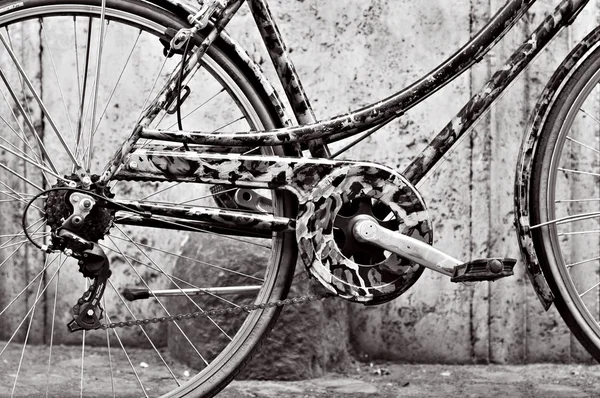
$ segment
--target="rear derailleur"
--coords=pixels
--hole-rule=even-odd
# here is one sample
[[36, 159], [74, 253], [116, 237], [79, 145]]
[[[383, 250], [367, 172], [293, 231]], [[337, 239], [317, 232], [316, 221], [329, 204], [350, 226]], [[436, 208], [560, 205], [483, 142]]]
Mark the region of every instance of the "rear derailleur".
[[[46, 202], [46, 211], [52, 231], [51, 245], [47, 247], [47, 251], [59, 251], [78, 260], [79, 270], [85, 278], [93, 279], [93, 283], [72, 308], [73, 318], [67, 325], [70, 332], [99, 329], [102, 325], [100, 321], [103, 317], [104, 310], [100, 304], [108, 279], [111, 275], [108, 258], [96, 241], [105, 235], [110, 227], [114, 213], [98, 205], [97, 201], [98, 195], [93, 196], [78, 190], [71, 190], [67, 188], [63, 190], [52, 190], [48, 192], [48, 198]], [[70, 213], [69, 217], [63, 217]]]
[[105, 290], [107, 281], [112, 273], [109, 267], [109, 261], [106, 255], [100, 246], [96, 243], [87, 241], [77, 235], [66, 229], [61, 229], [55, 234], [53, 234], [53, 242], [56, 241], [65, 246], [64, 252], [69, 255], [78, 260], [79, 270], [86, 278], [93, 279], [93, 283], [72, 308], [73, 314], [73, 320], [68, 323], [68, 328], [70, 332], [82, 330], [93, 330], [98, 329], [103, 325], [99, 322], [103, 317], [103, 309], [100, 304], [101, 299]]

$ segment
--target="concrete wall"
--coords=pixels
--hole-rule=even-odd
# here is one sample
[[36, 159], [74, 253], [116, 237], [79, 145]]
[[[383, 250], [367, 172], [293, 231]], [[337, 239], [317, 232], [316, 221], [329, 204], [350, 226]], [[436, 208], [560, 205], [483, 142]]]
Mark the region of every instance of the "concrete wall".
[[[482, 26], [505, 2], [500, 0], [421, 1], [401, 0], [289, 1], [271, 1], [272, 11], [278, 19], [317, 116], [324, 118], [362, 106], [392, 93], [426, 73], [451, 54]], [[471, 286], [450, 283], [446, 277], [427, 271], [411, 290], [393, 302], [375, 308], [349, 304], [350, 342], [359, 357], [421, 362], [479, 362], [510, 363], [548, 361], [584, 361], [590, 358], [572, 336], [555, 309], [545, 312], [535, 296], [519, 261], [514, 277], [493, 283], [482, 283]], [[421, 187], [433, 219], [436, 246], [459, 258], [471, 259], [495, 256], [520, 257], [513, 225], [513, 178], [520, 140], [537, 97], [553, 71], [575, 43], [598, 24], [599, 10], [597, 4], [590, 4], [576, 23], [562, 33], [513, 86], [489, 114]], [[424, 146], [428, 138], [438, 131], [483, 84], [494, 70], [501, 65], [557, 2], [539, 1], [487, 58], [443, 90], [349, 152], [347, 159], [366, 158], [402, 169]], [[235, 31], [243, 43], [254, 35], [246, 32], [242, 23]], [[255, 59], [266, 59], [264, 53], [250, 44]]]

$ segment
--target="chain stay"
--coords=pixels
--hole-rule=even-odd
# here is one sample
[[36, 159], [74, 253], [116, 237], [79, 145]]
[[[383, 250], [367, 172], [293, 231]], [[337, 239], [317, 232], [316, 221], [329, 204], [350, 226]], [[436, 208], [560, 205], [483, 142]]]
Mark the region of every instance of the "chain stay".
[[218, 309], [214, 309], [174, 315], [157, 318], [140, 319], [102, 324], [99, 328], [104, 330], [122, 327], [129, 327], [147, 325], [153, 323], [159, 323], [170, 322], [193, 319], [201, 317], [205, 317], [234, 314], [238, 314], [242, 312], [249, 312], [257, 310], [262, 310], [270, 308], [281, 307], [287, 305], [299, 305], [332, 297], [336, 295], [329, 293], [324, 294], [320, 293], [298, 297], [257, 304], [247, 305]]

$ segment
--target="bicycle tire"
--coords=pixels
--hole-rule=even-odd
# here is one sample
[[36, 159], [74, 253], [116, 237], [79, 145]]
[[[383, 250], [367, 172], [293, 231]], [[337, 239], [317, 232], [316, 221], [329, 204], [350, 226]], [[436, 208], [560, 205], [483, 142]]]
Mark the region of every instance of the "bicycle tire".
[[[594, 132], [585, 127], [599, 123], [594, 115], [598, 93], [595, 87], [600, 80], [600, 30], [596, 29], [575, 48], [555, 73], [552, 83], [558, 89], [552, 97], [533, 157], [529, 205], [531, 232], [536, 253], [544, 275], [555, 297], [554, 302], [561, 316], [575, 337], [596, 360], [600, 362], [600, 336], [597, 282], [598, 276], [598, 254], [593, 254], [598, 250], [596, 225], [598, 221], [597, 216], [578, 220], [571, 217], [578, 214], [593, 213], [599, 202], [593, 198], [600, 184], [596, 175], [598, 166], [596, 160], [598, 143]], [[552, 222], [558, 219], [565, 219], [559, 222]]]
[[[248, 73], [248, 67], [238, 56], [236, 50], [220, 39], [209, 49], [203, 63], [203, 72], [207, 70], [206, 79], [213, 79], [206, 83], [202, 82], [201, 89], [192, 88], [192, 92], [202, 94], [203, 89], [212, 85], [223, 85], [222, 90], [229, 99], [225, 105], [213, 108], [213, 114], [208, 114], [206, 123], [216, 125], [217, 121], [212, 121], [220, 116], [219, 112], [226, 114], [236, 112], [242, 114], [236, 122], [247, 123], [250, 129], [270, 129], [281, 126], [282, 121], [278, 117], [277, 113], [269, 100], [269, 96], [253, 75]], [[242, 323], [232, 332], [236, 334], [229, 337], [229, 329], [221, 331], [224, 335], [232, 340], [225, 344], [218, 355], [213, 354], [213, 358], [196, 376], [192, 376], [188, 380], [180, 381], [173, 375], [175, 382], [173, 386], [164, 396], [182, 397], [187, 396], [214, 396], [232, 380], [249, 360], [276, 320], [281, 308], [277, 307], [254, 311], [248, 314], [242, 314], [246, 317], [237, 323]], [[26, 0], [17, 2], [0, 2], [0, 28], [9, 38], [12, 27], [18, 27], [19, 33], [31, 28], [23, 28], [29, 24], [40, 23], [40, 34], [38, 38], [45, 52], [40, 58], [40, 63], [46, 66], [47, 75], [55, 74], [59, 88], [62, 82], [59, 76], [65, 72], [53, 64], [57, 61], [61, 62], [67, 56], [61, 53], [59, 57], [41, 59], [53, 52], [52, 47], [59, 42], [57, 38], [46, 39], [44, 35], [54, 33], [49, 29], [55, 22], [59, 27], [59, 23], [71, 22], [69, 18], [73, 18], [73, 31], [80, 31], [80, 25], [90, 24], [87, 32], [92, 30], [95, 23], [97, 23], [101, 14], [100, 8], [101, 0]], [[111, 26], [112, 32], [122, 28], [127, 32], [132, 31], [131, 36], [135, 37], [137, 28], [140, 36], [148, 34], [148, 44], [151, 40], [157, 46], [151, 47], [144, 47], [144, 51], [148, 52], [157, 50], [159, 42], [156, 38], [165, 32], [165, 28], [172, 28], [176, 30], [189, 26], [186, 21], [184, 12], [167, 3], [163, 4], [157, 1], [151, 3], [134, 0], [107, 0], [106, 5], [106, 14], [107, 26]], [[243, 277], [254, 277], [262, 283], [261, 288], [249, 302], [247, 298], [239, 298], [239, 304], [257, 303], [277, 300], [285, 298], [290, 287], [295, 265], [296, 255], [295, 235], [288, 233], [280, 233], [273, 237], [272, 242], [266, 250], [270, 252], [269, 263], [255, 275], [244, 275]], [[296, 211], [294, 199], [288, 194], [277, 192], [271, 192], [272, 199], [275, 205], [275, 213], [280, 216], [293, 217]], [[55, 98], [56, 104], [49, 100], [47, 116], [42, 110], [33, 109], [34, 116], [40, 113], [44, 115], [41, 128], [49, 129], [47, 120], [51, 110], [56, 108], [58, 103], [66, 108], [72, 103], [68, 100]], [[146, 189], [145, 193], [149, 192], [153, 194], [161, 191], [151, 183], [140, 183], [140, 189]], [[96, 119], [91, 115], [90, 131], [97, 131], [103, 118], [100, 116], [100, 122], [96, 123]], [[54, 319], [56, 312], [52, 316], [52, 327], [50, 343], [48, 341], [48, 336], [44, 337], [43, 342], [52, 346], [52, 338], [55, 334], [54, 327]], [[27, 92], [27, 96], [23, 94], [23, 104], [27, 106], [36, 105], [31, 99], [31, 95]], [[38, 286], [38, 290], [34, 297], [34, 301], [31, 308], [35, 308], [38, 301], [42, 299], [42, 294]], [[252, 248], [257, 245], [253, 239], [238, 243], [243, 247], [248, 246]], [[137, 39], [132, 50], [121, 73], [124, 72], [132, 55], [137, 49]], [[148, 394], [136, 372], [140, 388], [139, 395]], [[82, 359], [81, 372], [81, 388], [84, 392], [84, 363]], [[165, 370], [168, 379], [172, 379], [167, 373], [174, 373], [167, 363], [173, 359], [162, 360], [169, 371]], [[19, 388], [18, 377], [18, 369], [13, 386], [4, 386], [16, 389], [18, 395]], [[131, 256], [121, 253], [121, 261], [125, 263], [131, 263]], [[75, 40], [75, 53], [82, 46], [82, 42], [77, 42], [77, 33], [73, 33]], [[10, 260], [5, 267], [17, 267], [17, 258]], [[87, 37], [88, 46], [85, 51], [95, 42], [91, 33]], [[109, 33], [105, 33], [105, 46], [104, 51], [109, 51], [108, 42]], [[88, 158], [92, 158], [92, 152], [83, 144], [81, 152], [89, 152]], [[110, 144], [111, 140], [116, 140], [111, 135], [102, 141], [102, 144]], [[92, 372], [93, 364], [86, 362], [85, 366], [86, 372]], [[163, 272], [168, 281], [163, 283], [174, 283], [174, 279], [167, 273]], [[199, 307], [199, 299], [194, 299], [193, 304], [190, 298], [188, 305]], [[131, 242], [125, 242], [138, 248], [133, 250], [143, 251], [138, 243]], [[82, 80], [86, 80], [88, 75], [93, 76], [86, 67]], [[52, 388], [59, 388], [55, 391], [65, 391], [66, 385], [62, 387], [52, 384]], [[24, 339], [23, 351], [24, 353], [29, 335], [29, 330]], [[194, 98], [188, 98], [184, 104], [191, 107]], [[171, 253], [176, 261], [182, 261], [182, 256]], [[81, 65], [76, 65], [76, 74], [79, 80]], [[82, 119], [85, 126], [85, 116], [82, 110], [77, 118]], [[30, 50], [18, 47], [18, 52], [15, 48], [15, 53], [20, 52], [25, 53]], [[164, 349], [155, 349], [157, 356], [168, 355], [160, 351]], [[125, 36], [121, 37], [118, 33], [112, 40], [125, 40]], [[44, 156], [40, 156], [39, 165], [46, 165]], [[156, 76], [156, 82], [162, 78], [162, 68]], [[60, 42], [69, 40], [61, 34], [55, 35], [60, 37]], [[50, 280], [43, 290], [49, 287], [52, 280], [49, 273], [46, 277]], [[31, 152], [38, 151], [35, 141], [32, 145]], [[94, 341], [92, 332], [88, 332], [88, 341]], [[194, 80], [189, 85], [196, 84], [200, 85], [197, 75]], [[23, 158], [29, 152], [27, 145], [23, 150]], [[108, 315], [113, 309], [106, 308], [106, 321], [108, 321]], [[52, 359], [52, 350], [50, 350], [50, 357], [48, 361], [48, 369], [50, 369], [50, 363]], [[233, 304], [237, 304], [238, 296], [232, 296]], [[143, 260], [158, 267], [154, 260]], [[80, 91], [85, 85], [78, 82], [77, 87]], [[173, 192], [179, 188], [174, 187], [168, 195], [175, 196]], [[107, 101], [107, 108], [112, 99], [113, 91]], [[92, 54], [86, 61], [92, 63], [94, 55]], [[20, 89], [18, 81], [14, 80], [14, 87]], [[14, 38], [18, 34], [13, 32], [13, 39], [10, 43], [17, 42]], [[275, 149], [276, 153], [282, 154], [282, 148]], [[5, 196], [9, 193], [6, 189], [0, 191]], [[116, 77], [113, 73], [103, 72], [108, 76]], [[39, 285], [41, 288], [44, 277], [40, 277]], [[75, 65], [79, 61], [80, 55], [76, 55]], [[176, 63], [165, 58], [164, 63]], [[42, 94], [50, 96], [52, 94], [42, 90]], [[51, 132], [43, 132], [43, 139], [46, 140], [46, 135]], [[39, 202], [39, 206], [46, 210], [43, 202]], [[20, 325], [14, 332], [13, 337], [19, 332]], [[114, 339], [106, 337], [107, 344]], [[181, 335], [188, 339], [185, 332], [181, 331]], [[194, 349], [198, 352], [201, 341]], [[81, 347], [85, 346], [85, 333]], [[21, 138], [27, 140], [25, 131]], [[46, 256], [45, 267], [50, 261]], [[146, 59], [141, 55], [139, 58], [142, 62]], [[28, 116], [37, 123], [31, 113]], [[198, 282], [194, 280], [192, 286], [197, 286]], [[51, 304], [50, 300], [45, 296], [44, 300]], [[57, 295], [54, 295], [55, 307], [57, 300]], [[26, 110], [21, 116], [26, 119]], [[164, 391], [155, 391], [163, 396]], [[57, 285], [54, 291], [59, 291], [57, 278]], [[25, 295], [31, 297], [29, 289]], [[31, 153], [31, 159], [38, 159]], [[124, 93], [125, 98], [119, 101], [128, 101]], [[8, 335], [4, 334], [2, 339], [6, 339]], [[111, 362], [111, 381], [113, 376]], [[4, 314], [8, 316], [12, 309]], [[154, 309], [145, 309], [151, 313]], [[103, 88], [98, 83], [99, 91]], [[115, 115], [111, 120], [118, 120]], [[44, 182], [42, 177], [42, 182], [48, 185], [49, 181]], [[29, 312], [23, 319], [28, 319]], [[82, 358], [84, 357], [84, 351], [82, 347]], [[136, 368], [131, 364], [134, 373]], [[155, 88], [153, 84], [150, 93]], [[63, 89], [59, 95], [63, 96]], [[88, 105], [90, 109], [95, 105]], [[37, 285], [37, 281], [30, 286]], [[116, 288], [114, 294], [118, 296]], [[86, 36], [82, 33], [81, 39]], [[225, 326], [234, 329], [231, 325]], [[112, 351], [109, 345], [108, 352]], [[18, 127], [10, 126], [12, 128], [18, 129]], [[81, 105], [76, 102], [76, 107]], [[1, 244], [0, 250], [5, 245]], [[80, 32], [86, 32], [84, 28]], [[108, 64], [106, 68], [113, 66]], [[150, 80], [154, 80], [154, 74]], [[120, 76], [117, 85], [121, 81]], [[81, 103], [85, 102], [85, 96]], [[12, 105], [16, 105], [16, 99]], [[90, 132], [90, 136], [96, 135]], [[126, 394], [132, 394], [129, 390]], [[105, 76], [98, 73], [98, 76]], [[137, 256], [142, 257], [138, 252]], [[144, 335], [148, 336], [145, 330]], [[154, 347], [153, 342], [149, 343]], [[5, 348], [10, 344], [6, 343]], [[15, 44], [16, 49], [19, 44]], [[140, 76], [140, 81], [144, 82]], [[7, 92], [7, 87], [3, 89]], [[118, 111], [114, 111], [116, 116]], [[118, 257], [118, 253], [113, 255]], [[46, 272], [45, 268], [41, 271]], [[7, 99], [6, 103], [10, 105]], [[122, 235], [128, 238], [126, 234]], [[112, 361], [109, 356], [108, 360]], [[114, 300], [118, 302], [116, 297]]]

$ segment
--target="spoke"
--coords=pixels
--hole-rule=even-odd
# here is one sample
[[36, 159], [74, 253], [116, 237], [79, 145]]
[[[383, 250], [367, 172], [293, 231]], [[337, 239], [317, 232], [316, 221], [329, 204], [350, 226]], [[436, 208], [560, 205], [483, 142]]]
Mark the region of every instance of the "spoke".
[[121, 71], [116, 83], [111, 93], [101, 114], [98, 122], [95, 127], [93, 131], [93, 135], [95, 135], [100, 126], [101, 123], [106, 113], [110, 103], [117, 89], [123, 75], [128, 65], [131, 58], [136, 47], [142, 32], [141, 28], [136, 38], [132, 48]]
[[[126, 237], [128, 241], [134, 245], [141, 254], [157, 268], [159, 269], [160, 273], [167, 277], [172, 284], [174, 284], [177, 289], [200, 311], [204, 311], [202, 307], [195, 301], [176, 283], [174, 279], [169, 277], [169, 276], [150, 256], [125, 233], [121, 228], [117, 226], [117, 229]], [[224, 335], [231, 341], [232, 339], [214, 320], [212, 317], [208, 316], [207, 317], [220, 332]], [[156, 295], [152, 294], [154, 298], [158, 299]], [[150, 286], [146, 285], [149, 290], [150, 290]]]
[[600, 234], [600, 230], [590, 230], [586, 231], [580, 231], [572, 232], [558, 233], [558, 236], [568, 236], [575, 235], [594, 234]]
[[[42, 164], [43, 162], [42, 156], [39, 156], [33, 149], [30, 144], [28, 139], [15, 114], [11, 106], [11, 113], [15, 119], [19, 128], [23, 134], [23, 137], [19, 136], [19, 135], [11, 126], [7, 124], [13, 131], [22, 142], [31, 150], [34, 157]], [[26, 119], [30, 124], [33, 119], [31, 112], [30, 105], [28, 101], [26, 101], [25, 85], [22, 77], [20, 74], [18, 75], [21, 88], [21, 94], [27, 108], [27, 113]], [[14, 50], [8, 26], [5, 26], [5, 28], [9, 44], [12, 50]], [[2, 91], [2, 95], [7, 103], [8, 105], [8, 101], [4, 93]], [[43, 175], [48, 183], [48, 179], [46, 173], [42, 172]], [[50, 159], [47, 160], [51, 161]]]
[[387, 125], [392, 121], [396, 119], [396, 114], [380, 124], [368, 131], [358, 138], [350, 143], [346, 145], [331, 156], [331, 158], [335, 158], [341, 154], [345, 152], [361, 142], [375, 133]]
[[[36, 159], [33, 159], [26, 153], [20, 148], [15, 145], [4, 137], [0, 137], [0, 139], [18, 151], [24, 156], [26, 156], [33, 160], [37, 160], [41, 165], [42, 161], [32, 149], [32, 153]], [[28, 142], [25, 142], [23, 139], [15, 129], [0, 115], [0, 118], [13, 133], [23, 142], [31, 149]], [[42, 171], [45, 181], [50, 185], [49, 180], [45, 172]]]
[[[194, 113], [207, 104], [219, 95], [224, 92], [225, 92], [225, 88], [222, 88], [221, 90], [212, 96], [207, 100], [182, 117], [182, 121]], [[169, 130], [177, 126], [177, 122], [176, 122], [166, 128]], [[157, 123], [160, 124], [160, 123], [161, 122]]]
[[81, 81], [79, 71], [80, 69], [79, 64], [79, 56], [77, 36], [77, 21], [76, 16], [73, 16], [73, 20], [74, 42], [74, 47], [76, 70], [77, 84], [78, 94], [78, 98], [81, 98]]
[[[21, 245], [14, 250], [7, 258], [0, 263], [0, 268], [17, 252], [23, 247], [21, 246], [23, 246], [29, 242], [30, 241], [24, 241]], [[40, 227], [41, 229], [41, 226]]]
[[176, 182], [178, 183], [174, 183], [174, 184], [160, 190], [156, 191], [155, 192], [144, 197], [138, 200], [142, 201], [147, 199], [151, 197], [166, 191], [180, 185], [182, 183], [180, 182]]
[[89, 170], [91, 166], [92, 151], [93, 143], [94, 129], [96, 118], [98, 93], [100, 85], [99, 81], [100, 79], [102, 60], [103, 50], [105, 38], [105, 28], [106, 0], [102, 0], [100, 20], [100, 30], [98, 38], [98, 43], [99, 43], [97, 55], [96, 74], [94, 84], [94, 93], [92, 105], [92, 117], [90, 125], [90, 131], [87, 155], [87, 169]]
[[241, 116], [241, 117], [223, 125], [212, 131], [212, 133], [215, 133], [222, 130], [239, 121], [245, 119], [245, 116]]
[[[155, 250], [178, 258], [190, 261], [213, 268], [223, 271], [241, 276], [258, 281], [264, 282], [264, 278], [260, 278], [237, 271], [233, 270], [213, 264], [202, 261], [191, 257], [181, 255], [152, 246], [151, 246], [135, 241], [134, 244], [138, 246], [147, 248], [151, 250]], [[129, 240], [121, 237], [115, 236], [111, 237], [117, 239], [127, 242], [129, 242]]]
[[582, 108], [580, 108], [580, 111], [584, 113], [584, 114], [588, 116], [597, 123], [600, 124], [600, 120]]
[[[26, 243], [30, 242], [28, 238], [24, 240], [17, 242], [15, 242], [5, 246], [3, 245], [2, 249], [5, 249], [19, 245], [22, 245]], [[37, 240], [39, 239], [42, 239], [47, 237], [51, 235], [49, 234], [41, 236], [31, 238]]]
[[53, 52], [48, 40], [44, 23], [42, 19], [40, 19], [40, 25], [43, 39], [49, 52], [49, 55], [53, 70], [57, 83], [57, 87], [59, 91], [67, 119], [73, 138], [75, 139], [75, 134], [72, 122], [68, 108], [58, 74], [56, 65], [54, 59]]
[[[51, 159], [41, 138], [39, 134], [35, 128], [32, 121], [28, 117], [25, 110], [18, 99], [4, 72], [2, 68], [0, 68], [0, 78], [4, 83], [9, 93], [13, 99], [27, 126], [35, 138], [37, 143], [39, 146], [42, 153], [46, 158], [48, 162], [51, 169], [55, 172], [57, 172], [57, 170]], [[4, 97], [8, 105], [10, 106], [6, 97]], [[0, 38], [4, 37], [0, 32]], [[27, 136], [24, 134], [25, 138]]]
[[[194, 350], [203, 362], [208, 366], [208, 361], [199, 353], [197, 349], [176, 321], [172, 322], [180, 332], [184, 338], [190, 345]], [[126, 261], [130, 267], [138, 277], [143, 284], [145, 285], [148, 290], [151, 290], [149, 286], [144, 279], [130, 261], [126, 258], [121, 250], [112, 240], [111, 236], [108, 236], [109, 238], [117, 248], [122, 256], [126, 259]], [[162, 309], [163, 309], [168, 316], [171, 316], [170, 312], [167, 309], [157, 296], [153, 296]]]
[[[112, 360], [110, 341], [109, 330], [108, 328], [104, 330], [106, 331], [107, 346], [109, 362], [109, 366], [111, 375], [111, 389], [113, 397], [114, 398], [116, 398], [116, 393], [114, 379], [114, 374]], [[102, 299], [103, 301], [103, 305], [105, 309], [107, 308], [105, 296], [104, 295]]]
[[600, 217], [600, 212], [592, 212], [588, 213], [584, 213], [575, 215], [571, 215], [560, 218], [535, 225], [530, 227], [530, 229], [533, 229], [541, 227], [552, 224], [564, 224], [570, 222], [582, 221], [588, 219], [596, 218]]
[[[150, 265], [145, 263], [142, 261], [131, 256], [126, 255], [118, 250], [114, 249], [100, 243], [100, 246], [114, 253], [120, 254], [122, 256], [132, 262], [134, 262], [144, 266], [145, 267], [153, 270], [160, 273], [160, 270], [157, 269]], [[199, 289], [201, 288], [189, 282], [170, 274], [167, 275], [172, 278], [195, 289]], [[215, 295], [211, 293], [207, 293], [211, 296], [225, 302], [226, 303], [233, 306], [240, 307], [232, 302], [222, 297]], [[125, 239], [113, 236], [113, 238], [124, 240]]]
[[[23, 324], [28, 317], [31, 313], [37, 304], [37, 303], [43, 295], [43, 294], [56, 276], [58, 272], [64, 264], [66, 259], [59, 264], [58, 268], [52, 276], [33, 304], [15, 330], [10, 338], [0, 352], [0, 357], [1, 357], [9, 345], [12, 341]], [[41, 280], [43, 281], [43, 277]]]
[[[37, 196], [37, 194], [23, 192], [19, 193], [17, 192], [1, 181], [0, 180], [0, 184], [10, 189], [14, 195], [9, 194], [4, 191], [0, 190], [0, 194], [3, 194], [12, 198], [13, 198], [18, 201], [22, 201], [23, 203], [27, 203], [27, 199], [29, 198], [29, 199], [33, 198]], [[42, 195], [44, 196], [38, 196], [39, 199], [47, 199], [47, 196]]]
[[[173, 372], [148, 335], [145, 330], [140, 324], [138, 326], [162, 362], [177, 384], [178, 386], [182, 386], [178, 380]], [[122, 296], [117, 290], [110, 279], [108, 281], [110, 285], [121, 302], [133, 318], [133, 319], [138, 320], [138, 319], [134, 314]]]
[[[23, 200], [21, 199], [16, 198], [12, 199], [0, 199], [0, 203], [12, 202], [11, 203], [17, 202], [21, 203]], [[4, 192], [0, 191], [0, 194], [5, 194]]]
[[596, 153], [600, 155], [600, 151], [599, 151], [596, 149], [577, 140], [576, 140], [571, 137], [567, 136], [566, 139], [571, 141], [579, 145], [591, 150]]
[[235, 191], [240, 188], [236, 187], [224, 190], [217, 193], [213, 193], [199, 197], [192, 199], [176, 203], [179, 205], [191, 203], [199, 200], [204, 199], [215, 196], [217, 194], [223, 194]]
[[[36, 155], [36, 159], [34, 159], [25, 152], [20, 148], [15, 145], [3, 136], [0, 136], [0, 139], [8, 145], [9, 145], [15, 150], [19, 152], [23, 156], [28, 158], [33, 161], [40, 161], [38, 160]], [[18, 134], [7, 122], [0, 114], [0, 119], [16, 134]]]
[[39, 282], [36, 294], [36, 298], [35, 302], [32, 307], [31, 315], [29, 321], [26, 333], [20, 358], [12, 390], [11, 397], [14, 396], [15, 391], [18, 381], [18, 379], [23, 360], [26, 349], [27, 344], [31, 329], [35, 313], [36, 304], [39, 300], [41, 298], [40, 294], [40, 290], [43, 283], [43, 278], [40, 278], [40, 282]]
[[[32, 83], [27, 76], [23, 68], [13, 51], [11, 50], [3, 33], [0, 32], [0, 40], [3, 44], [22, 77], [25, 83], [28, 87], [32, 95], [35, 99], [45, 117], [45, 120], [50, 126], [59, 140], [65, 151], [69, 156], [74, 164], [79, 168], [81, 168], [75, 156], [67, 144], [63, 136], [60, 132], [54, 121], [50, 115], [41, 98], [35, 89]], [[8, 86], [5, 76], [1, 72], [0, 76]], [[52, 169], [56, 172], [55, 168]]]
[[[29, 148], [34, 156], [39, 159], [36, 152], [33, 149], [21, 124], [10, 103], [4, 92], [4, 90], [0, 89], [0, 93], [5, 101], [16, 124], [20, 131], [20, 133], [16, 131], [8, 121], [4, 117], [0, 116], [1, 119], [4, 123], [14, 134], [17, 138]], [[25, 121], [28, 125], [31, 123], [31, 119], [27, 118]]]
[[[81, 355], [81, 361], [80, 382], [80, 398], [84, 397], [83, 396], [83, 385], [84, 365], [84, 360], [85, 346], [86, 330], [83, 330], [82, 336]], [[86, 284], [86, 291], [87, 289], [87, 282]]]
[[593, 176], [600, 176], [600, 174], [591, 172], [577, 170], [571, 169], [567, 169], [559, 167], [558, 170], [561, 171], [568, 173], [581, 174]]
[[0, 310], [0, 316], [4, 314], [4, 313], [8, 308], [12, 306], [12, 305], [35, 281], [37, 279], [41, 276], [42, 276], [41, 280], [44, 280], [43, 275], [46, 270], [55, 262], [58, 257], [55, 257], [55, 259], [48, 263], [46, 259], [46, 264], [40, 272], [28, 283], [26, 287], [21, 290], [7, 305], [1, 312]]
[[[0, 249], [4, 249], [6, 245], [13, 241], [15, 239], [20, 236], [25, 236], [25, 232], [19, 232], [19, 233], [9, 240], [1, 245], [0, 244]], [[44, 218], [41, 218], [28, 227], [27, 228], [28, 233], [30, 231], [29, 230], [41, 222], [44, 221]], [[37, 228], [33, 233], [37, 233], [45, 224], [43, 224]], [[1, 268], [1, 263], [0, 266]]]
[[556, 200], [555, 203], [571, 203], [590, 202], [599, 202], [600, 200], [600, 198], [591, 198], [587, 199], [579, 199], [561, 200]]
[[[19, 232], [21, 233], [0, 235], [0, 238], [16, 237], [24, 235], [22, 232]], [[50, 233], [44, 232], [40, 232], [36, 234], [42, 235], [38, 237], [44, 237], [50, 235]], [[35, 235], [35, 232], [34, 234], [30, 234], [30, 236]], [[5, 246], [2, 246], [2, 248], [5, 248]]]
[[581, 264], [588, 263], [600, 260], [600, 257], [596, 257], [592, 258], [569, 264], [566, 265], [567, 268], [570, 268]]
[[[254, 241], [251, 241], [239, 238], [226, 234], [214, 232], [209, 229], [204, 229], [200, 227], [195, 227], [188, 224], [187, 225], [173, 220], [167, 216], [153, 216], [151, 220], [159, 221], [165, 224], [174, 226], [182, 230], [198, 232], [211, 235], [230, 240], [263, 248], [270, 250], [272, 246]], [[134, 215], [127, 214], [126, 215], [116, 220], [116, 224], [121, 220], [129, 220]], [[253, 237], [258, 239], [262, 237], [259, 233], [251, 237], [252, 233], [250, 230], [246, 231], [246, 235], [251, 238]], [[235, 227], [222, 226], [221, 229], [235, 232], [238, 231]], [[262, 214], [256, 212], [254, 214]]]
[[579, 295], [580, 298], [584, 297], [583, 296], [599, 286], [600, 286], [600, 282], [598, 283], [597, 283], [591, 287], [583, 293]]
[[144, 116], [144, 110], [149, 101], [152, 94], [160, 77], [168, 59], [166, 56], [162, 64], [147, 96], [145, 99], [143, 104], [141, 108], [142, 110], [139, 115], [135, 124], [136, 124], [137, 126], [142, 119], [143, 114]]
[[[59, 280], [61, 274], [57, 273], [56, 284], [54, 298], [52, 313], [51, 329], [49, 347], [49, 352], [47, 374], [47, 379], [45, 396], [48, 397], [49, 391], [50, 373], [52, 358], [53, 338], [55, 326], [56, 309], [58, 292], [59, 288]], [[56, 257], [61, 259], [62, 254]]]
[[[91, 41], [92, 29], [93, 25], [91, 16], [88, 20], [87, 39], [86, 44], [85, 60], [83, 74], [83, 85], [79, 84], [79, 89], [80, 99], [78, 115], [76, 150], [76, 154], [80, 154], [80, 148], [83, 152], [82, 143], [81, 145], [83, 132], [84, 116], [85, 102], [89, 70], [89, 66], [91, 46]], [[79, 63], [77, 58], [77, 67], [78, 83], [79, 81]], [[78, 57], [77, 52], [76, 55]]]
[[[83, 398], [83, 388], [84, 382], [83, 384], [84, 369], [85, 347], [86, 332], [85, 328], [82, 333], [81, 354], [81, 360], [80, 381], [80, 398]], [[87, 278], [86, 280], [85, 278], [85, 291], [87, 291], [89, 287]]]
[[[264, 248], [270, 250], [272, 246], [242, 239], [227, 235], [213, 232], [205, 229], [194, 227], [173, 221], [168, 218], [158, 216], [153, 218], [166, 224], [173, 225], [186, 230], [198, 232], [220, 237], [226, 239], [232, 240], [238, 242], [248, 244], [255, 246]], [[226, 229], [234, 230], [234, 228], [223, 228]]]
[[[134, 374], [143, 392], [145, 397], [148, 398], [148, 396], [146, 392], [146, 390], [140, 378], [137, 373], [133, 364], [120, 338], [115, 328], [112, 329], [112, 330], [120, 345], [122, 350], [125, 355]], [[108, 323], [112, 323], [109, 316], [107, 312], [105, 312], [105, 315]]]
[[[21, 93], [22, 97], [24, 100], [26, 99], [25, 86], [22, 76], [19, 73], [19, 80], [21, 88]], [[15, 51], [14, 50], [10, 33], [8, 26], [5, 26], [5, 30], [7, 35], [8, 40], [11, 50]], [[27, 107], [27, 113], [29, 117], [30, 120], [33, 120], [29, 103], [26, 101], [25, 103]]]
[[58, 174], [40, 164], [39, 164], [32, 160], [27, 156], [24, 156], [20, 154], [1, 144], [0, 145], [0, 149], [2, 149], [29, 163], [38, 168], [43, 172], [46, 172], [53, 175], [55, 177], [59, 179], [59, 180], [68, 181], [68, 180], [62, 177]]
[[0, 162], [0, 167], [16, 177], [21, 180], [32, 186], [40, 191], [43, 191], [43, 188], [42, 188], [36, 184], [29, 180], [13, 170], [1, 163]]
[[[39, 164], [43, 164], [43, 159], [33, 149], [30, 144], [24, 131], [21, 127], [19, 122], [11, 107], [11, 113], [15, 119], [21, 131], [21, 135], [10, 125], [6, 119], [0, 115], [0, 118], [5, 124], [14, 134], [17, 138], [31, 150], [31, 153], [39, 163]], [[0, 137], [0, 139], [8, 144], [26, 156], [31, 157], [25, 153], [22, 149], [18, 147], [9, 141], [4, 137]], [[1, 89], [0, 92], [7, 103], [10, 108], [10, 105], [3, 91]], [[50, 185], [48, 178], [45, 172], [42, 173], [47, 183]]]
[[[24, 193], [19, 193], [4, 183], [4, 182], [0, 181], [0, 185], [1, 185], [9, 189], [13, 194], [9, 194], [8, 192], [0, 190], [0, 193], [20, 202], [26, 204], [28, 204], [31, 199], [26, 198], [23, 196], [28, 196], [32, 198], [36, 196]], [[36, 205], [32, 203], [31, 207], [45, 214], [45, 211]], [[44, 195], [38, 197], [38, 199], [45, 199], [48, 198]]]

